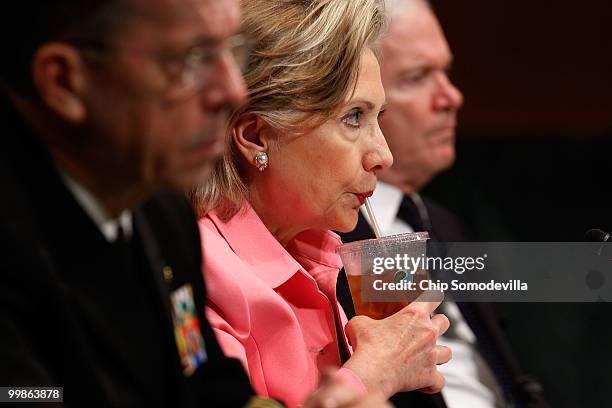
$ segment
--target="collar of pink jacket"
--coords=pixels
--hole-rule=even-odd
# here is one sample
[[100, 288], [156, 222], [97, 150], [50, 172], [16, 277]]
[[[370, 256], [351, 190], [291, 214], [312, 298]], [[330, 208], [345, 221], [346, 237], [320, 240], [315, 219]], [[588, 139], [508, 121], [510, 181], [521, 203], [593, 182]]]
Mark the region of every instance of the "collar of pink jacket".
[[303, 268], [310, 271], [313, 278], [321, 285], [320, 277], [325, 281], [333, 277], [335, 289], [336, 274], [332, 277], [316, 276], [320, 273], [329, 274], [330, 268], [317, 268], [316, 265], [324, 265], [334, 269], [343, 268], [339, 255], [334, 250], [342, 243], [339, 236], [331, 231], [308, 230], [299, 234], [284, 247], [273, 236], [250, 205], [245, 204], [238, 214], [227, 222], [221, 221], [213, 210], [209, 215], [216, 227], [235, 253], [245, 262], [251, 265], [255, 269], [258, 276], [273, 288], [277, 288], [288, 280], [298, 271]]

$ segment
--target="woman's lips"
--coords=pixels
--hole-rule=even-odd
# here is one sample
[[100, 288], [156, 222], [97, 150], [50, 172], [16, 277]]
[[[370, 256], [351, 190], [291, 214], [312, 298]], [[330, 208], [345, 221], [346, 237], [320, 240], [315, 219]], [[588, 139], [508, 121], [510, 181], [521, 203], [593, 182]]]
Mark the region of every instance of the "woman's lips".
[[360, 205], [363, 205], [365, 203], [366, 199], [367, 198], [372, 196], [374, 191], [367, 191], [369, 192], [358, 193], [354, 193], [355, 195], [358, 199], [360, 203]]

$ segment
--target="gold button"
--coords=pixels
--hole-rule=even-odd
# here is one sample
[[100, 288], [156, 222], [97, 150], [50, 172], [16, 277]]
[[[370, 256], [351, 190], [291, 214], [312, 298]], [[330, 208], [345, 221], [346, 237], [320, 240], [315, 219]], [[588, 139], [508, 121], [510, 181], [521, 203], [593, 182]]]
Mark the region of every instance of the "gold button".
[[171, 281], [173, 278], [173, 271], [171, 267], [169, 266], [165, 266], [162, 271], [163, 272], [163, 276], [166, 281]]

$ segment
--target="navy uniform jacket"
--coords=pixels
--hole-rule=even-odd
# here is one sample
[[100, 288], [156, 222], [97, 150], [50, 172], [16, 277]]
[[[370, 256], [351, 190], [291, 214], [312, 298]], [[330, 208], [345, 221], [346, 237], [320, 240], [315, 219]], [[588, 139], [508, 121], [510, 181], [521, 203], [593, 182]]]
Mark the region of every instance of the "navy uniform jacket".
[[[223, 355], [204, 316], [205, 288], [201, 272], [201, 250], [198, 230], [190, 205], [182, 196], [171, 193], [158, 194], [142, 207], [133, 210], [134, 234], [129, 243], [123, 246], [109, 243], [64, 185], [45, 147], [22, 120], [10, 103], [2, 97], [0, 105], [0, 386], [63, 386], [65, 406], [82, 407], [203, 407], [242, 406], [253, 393], [239, 362]], [[176, 344], [171, 314], [170, 293], [187, 284], [191, 286], [208, 360], [188, 376], [184, 375]], [[173, 273], [164, 275], [161, 270], [169, 266]]]

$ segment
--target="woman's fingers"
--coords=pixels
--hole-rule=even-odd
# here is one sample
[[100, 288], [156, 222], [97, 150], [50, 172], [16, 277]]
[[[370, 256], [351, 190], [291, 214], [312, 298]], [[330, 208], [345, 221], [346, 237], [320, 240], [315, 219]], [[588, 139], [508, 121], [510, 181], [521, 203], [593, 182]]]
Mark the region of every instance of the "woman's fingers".
[[432, 316], [431, 320], [434, 325], [438, 330], [438, 336], [442, 335], [448, 330], [450, 326], [450, 322], [448, 318], [443, 314], [437, 314], [433, 316]]
[[436, 357], [436, 364], [439, 365], [446, 363], [451, 360], [452, 356], [452, 351], [449, 347], [437, 345], [435, 349]]

